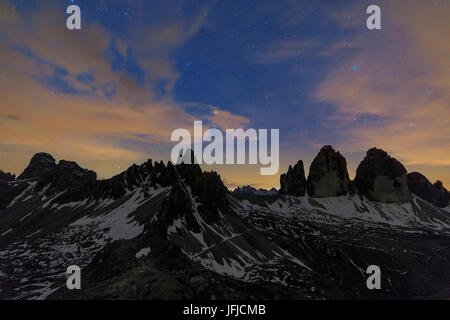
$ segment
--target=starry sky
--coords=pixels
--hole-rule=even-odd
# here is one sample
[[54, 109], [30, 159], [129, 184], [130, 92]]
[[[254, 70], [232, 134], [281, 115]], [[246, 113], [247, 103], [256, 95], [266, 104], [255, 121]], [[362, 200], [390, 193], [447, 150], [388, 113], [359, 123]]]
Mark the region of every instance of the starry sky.
[[[133, 163], [140, 163], [149, 158], [167, 161], [174, 143], [170, 141], [171, 131], [177, 128], [192, 129], [194, 120], [203, 120], [205, 127], [232, 128], [280, 128], [280, 172], [273, 176], [260, 176], [258, 166], [202, 166], [207, 170], [217, 170], [230, 188], [245, 184], [266, 188], [279, 186], [279, 175], [299, 159], [303, 160], [307, 171], [312, 160], [323, 145], [330, 144], [346, 157], [351, 178], [368, 149], [375, 146], [383, 149], [403, 163], [408, 171], [420, 171], [432, 181], [441, 180], [450, 188], [450, 2], [446, 0], [351, 1], [237, 0], [218, 1], [80, 0], [69, 1], [0, 0], [0, 169], [19, 174], [35, 152], [47, 151], [57, 159], [74, 160], [82, 166], [95, 170], [100, 178], [108, 178], [124, 170]], [[82, 30], [70, 31], [66, 28], [66, 7], [72, 3], [81, 6]], [[382, 30], [366, 29], [366, 9], [372, 3], [381, 7]]]

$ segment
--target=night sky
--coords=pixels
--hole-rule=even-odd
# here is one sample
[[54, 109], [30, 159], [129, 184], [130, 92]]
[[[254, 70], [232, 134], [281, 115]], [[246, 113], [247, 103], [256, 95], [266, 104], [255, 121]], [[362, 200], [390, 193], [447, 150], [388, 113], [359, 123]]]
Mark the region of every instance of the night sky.
[[[168, 161], [172, 145], [170, 134], [176, 128], [192, 129], [194, 120], [203, 120], [206, 126], [223, 128], [280, 128], [280, 173], [273, 176], [260, 176], [257, 166], [202, 166], [207, 170], [216, 169], [230, 188], [245, 184], [261, 187], [279, 186], [279, 175], [300, 158], [305, 162], [306, 170], [322, 145], [330, 144], [346, 157], [351, 178], [368, 149], [375, 146], [385, 150], [404, 164], [408, 171], [420, 171], [433, 182], [438, 179], [450, 188], [450, 1], [260, 1], [162, 1], [86, 0], [62, 1], [0, 0], [0, 169], [19, 174], [35, 152], [46, 151], [58, 159], [74, 160], [82, 166], [95, 170], [101, 178], [107, 178], [149, 158]], [[80, 5], [82, 19], [82, 30], [70, 31], [66, 28], [66, 7], [72, 3]], [[371, 4], [380, 5], [382, 15], [382, 30], [366, 29], [366, 7]]]

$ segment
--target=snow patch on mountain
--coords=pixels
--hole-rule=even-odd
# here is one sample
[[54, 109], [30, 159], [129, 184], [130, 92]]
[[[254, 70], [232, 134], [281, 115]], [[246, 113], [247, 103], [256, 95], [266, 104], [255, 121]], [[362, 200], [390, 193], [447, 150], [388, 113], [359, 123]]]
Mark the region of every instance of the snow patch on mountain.
[[37, 181], [33, 181], [35, 182], [30, 182], [28, 183], [28, 187], [22, 191], [19, 195], [14, 198], [7, 207], [8, 208], [9, 208], [15, 205], [21, 199], [25, 197], [29, 192], [33, 190], [37, 183]]
[[138, 251], [135, 255], [136, 258], [139, 258], [147, 256], [151, 251], [150, 247], [145, 247], [147, 248], [143, 248]]
[[446, 230], [450, 231], [450, 217], [445, 210], [438, 208], [413, 194], [411, 201], [400, 203], [384, 203], [373, 201], [369, 201], [366, 197], [346, 195], [348, 196], [331, 197], [327, 198], [312, 198], [308, 196], [299, 197], [291, 196], [284, 196], [271, 203], [265, 202], [264, 205], [252, 203], [245, 200], [241, 202], [241, 208], [240, 212], [241, 216], [245, 217], [249, 211], [270, 211], [274, 215], [282, 216], [286, 218], [295, 217], [301, 217], [305, 219], [334, 223], [339, 222], [334, 218], [385, 225], [411, 228], [419, 227], [424, 227], [435, 230]]
[[129, 217], [129, 214], [134, 212], [138, 208], [140, 204], [138, 200], [142, 197], [139, 192], [134, 192], [130, 198], [118, 208], [111, 211], [104, 215], [93, 217], [85, 216], [72, 223], [71, 226], [96, 225], [102, 230], [106, 230], [105, 237], [113, 240], [126, 239], [131, 239], [142, 233], [144, 226], [140, 225], [135, 221]]

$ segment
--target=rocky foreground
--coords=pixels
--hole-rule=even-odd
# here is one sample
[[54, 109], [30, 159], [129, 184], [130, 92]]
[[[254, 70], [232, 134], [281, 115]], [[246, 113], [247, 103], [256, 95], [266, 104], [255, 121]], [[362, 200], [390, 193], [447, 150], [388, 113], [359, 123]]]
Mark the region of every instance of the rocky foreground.
[[[370, 149], [358, 168], [353, 182], [349, 179], [345, 158], [330, 146], [324, 146], [311, 164], [309, 175], [305, 177], [303, 162], [299, 161], [280, 177], [281, 190], [256, 190], [250, 187], [242, 187], [230, 193], [216, 173], [202, 171], [199, 166], [148, 161], [140, 165], [134, 165], [111, 179], [97, 181], [95, 172], [80, 167], [74, 162], [61, 160], [57, 163], [51, 155], [43, 153], [36, 154], [19, 178], [0, 172], [0, 298], [7, 299], [296, 299], [335, 299], [450, 298], [450, 235], [449, 192], [438, 182], [432, 184], [420, 173], [408, 173], [402, 164], [380, 149]], [[82, 290], [69, 291], [65, 285], [66, 267], [76, 264], [82, 268]], [[375, 264], [382, 270], [382, 290], [368, 290], [366, 286], [366, 267]]]

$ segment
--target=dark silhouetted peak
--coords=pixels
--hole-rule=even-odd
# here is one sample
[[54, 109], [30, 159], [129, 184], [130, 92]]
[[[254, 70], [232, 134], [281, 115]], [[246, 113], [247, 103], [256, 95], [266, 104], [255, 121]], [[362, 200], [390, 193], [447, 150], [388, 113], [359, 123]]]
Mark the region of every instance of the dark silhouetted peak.
[[240, 198], [253, 197], [251, 196], [258, 197], [273, 197], [277, 195], [278, 194], [278, 190], [274, 188], [272, 188], [269, 190], [260, 188], [256, 189], [252, 187], [247, 185], [248, 186], [244, 186], [236, 188], [232, 193], [233, 196]]
[[1, 170], [0, 171], [0, 181], [7, 181], [5, 182], [14, 181], [15, 179], [15, 175], [10, 173], [6, 173]]
[[432, 201], [433, 186], [429, 180], [419, 172], [410, 172], [412, 173], [408, 173], [407, 178], [408, 186], [410, 191], [418, 196], [423, 199], [431, 203]]
[[203, 172], [203, 178], [199, 182], [197, 179], [197, 184], [195, 185], [189, 182], [194, 196], [197, 196], [200, 202], [198, 209], [204, 220], [208, 223], [217, 222], [221, 212], [225, 213], [228, 202], [226, 195], [230, 193], [223, 183], [220, 176], [214, 170], [209, 172]]
[[61, 160], [54, 168], [48, 170], [40, 180], [37, 186], [37, 191], [47, 187], [48, 192], [63, 191], [72, 188], [76, 188], [88, 185], [89, 184], [93, 185], [96, 181], [97, 176], [94, 171], [82, 168], [76, 163], [72, 161]]
[[407, 175], [408, 183], [409, 190], [413, 193], [425, 200], [439, 207], [445, 207], [449, 205], [449, 197], [448, 192], [443, 186], [441, 181], [438, 181], [433, 185], [426, 177], [421, 174], [417, 172], [412, 172]]
[[144, 194], [152, 188], [167, 187], [175, 185], [180, 179], [183, 180], [195, 190], [203, 188], [209, 184], [210, 189], [218, 188], [227, 190], [218, 176], [210, 181], [204, 181], [209, 174], [203, 172], [198, 164], [182, 164], [174, 165], [169, 161], [166, 166], [163, 161], [152, 161], [151, 159], [139, 165], [135, 164], [131, 165], [127, 170], [109, 179], [98, 181], [91, 191], [89, 190], [90, 195], [95, 198], [106, 198], [111, 197], [115, 199], [122, 197], [128, 192], [140, 188], [143, 190]]
[[55, 159], [50, 154], [46, 153], [38, 153], [33, 156], [28, 165], [24, 171], [20, 176], [19, 174], [18, 180], [23, 180], [37, 177], [38, 178], [42, 177], [51, 170], [56, 167]]
[[449, 193], [443, 185], [441, 181], [438, 180], [438, 181], [433, 184], [432, 201], [432, 203], [439, 207], [445, 207], [449, 205], [450, 199]]
[[411, 196], [408, 188], [407, 179], [407, 172], [404, 166], [398, 161], [388, 155], [385, 151], [375, 148], [368, 150], [366, 156], [357, 168], [355, 180], [355, 184], [359, 192], [364, 195], [370, 200], [389, 203], [396, 202], [402, 202], [410, 200]]
[[9, 173], [5, 173], [0, 169], [0, 210], [6, 208], [16, 196], [20, 194], [27, 187], [27, 183], [15, 185], [8, 183], [15, 180], [15, 175]]
[[256, 193], [257, 190], [254, 188], [248, 185], [244, 186], [241, 186], [236, 188], [232, 193], [235, 194], [245, 194], [252, 193], [252, 194]]
[[182, 181], [177, 181], [172, 187], [168, 198], [162, 203], [159, 216], [155, 221], [148, 221], [145, 227], [145, 232], [148, 238], [146, 242], [152, 247], [152, 254], [159, 255], [166, 250], [169, 244], [167, 240], [167, 229], [177, 221], [185, 221], [187, 230], [196, 233], [201, 233], [201, 227], [200, 223], [197, 219], [196, 205], [185, 185]]
[[125, 171], [109, 179], [98, 181], [94, 189], [91, 193], [96, 198], [104, 198], [111, 197], [115, 199], [119, 198], [126, 194], [127, 190], [130, 191], [140, 187], [145, 191], [151, 188], [157, 188], [161, 186], [166, 186], [170, 185], [174, 178], [175, 174], [170, 164], [166, 167], [163, 162], [153, 161], [150, 159], [140, 165], [133, 164]]
[[280, 194], [287, 194], [297, 196], [304, 196], [306, 192], [306, 179], [302, 160], [299, 160], [293, 167], [289, 166], [287, 173], [280, 175]]
[[192, 199], [181, 182], [177, 182], [172, 188], [171, 193], [167, 201], [163, 205], [162, 211], [166, 213], [164, 216], [167, 220], [167, 226], [171, 224], [175, 220], [185, 218], [188, 230], [198, 233], [200, 232], [200, 227], [199, 223], [195, 217], [195, 205]]
[[345, 195], [349, 192], [349, 179], [346, 162], [345, 158], [340, 153], [335, 151], [331, 146], [327, 145], [322, 148], [311, 164], [308, 179], [308, 192], [311, 197], [329, 197]]
[[180, 164], [175, 167], [178, 175], [190, 188], [193, 196], [198, 198], [198, 202], [202, 204], [198, 207], [198, 210], [202, 215], [206, 222], [210, 222], [216, 220], [219, 215], [218, 208], [219, 208], [227, 204], [226, 196], [229, 192], [223, 183], [220, 176], [215, 171], [207, 172], [203, 172], [198, 164]]
[[[167, 238], [167, 228], [172, 225], [177, 220], [182, 220], [186, 222], [186, 228], [190, 231], [198, 234], [201, 230], [201, 220], [209, 224], [216, 223], [220, 221], [222, 215], [226, 215], [231, 211], [227, 197], [229, 191], [224, 185], [219, 175], [215, 172], [202, 172], [197, 164], [180, 164], [173, 167], [176, 175], [171, 185], [171, 190], [169, 196], [163, 203], [157, 221], [148, 224], [146, 228], [150, 228], [148, 233], [154, 241], [159, 241]], [[158, 244], [159, 248], [164, 242]]]
[[387, 152], [381, 149], [379, 149], [375, 147], [374, 147], [370, 149], [366, 152], [366, 157], [370, 157], [368, 158], [375, 157], [388, 158], [390, 157]]
[[55, 159], [54, 158], [51, 154], [44, 152], [39, 152], [41, 153], [37, 153], [32, 157], [31, 162], [36, 161], [46, 161], [51, 163], [55, 163]]

